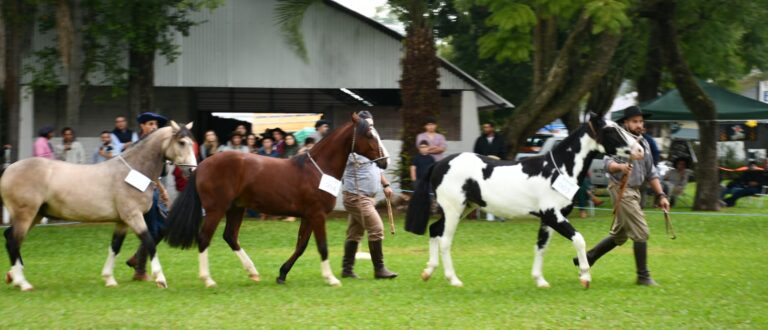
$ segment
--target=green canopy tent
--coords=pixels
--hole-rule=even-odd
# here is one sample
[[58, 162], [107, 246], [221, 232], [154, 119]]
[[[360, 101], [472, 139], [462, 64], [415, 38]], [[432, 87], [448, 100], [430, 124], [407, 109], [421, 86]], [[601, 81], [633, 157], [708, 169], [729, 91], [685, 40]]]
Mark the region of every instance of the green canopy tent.
[[[718, 120], [729, 121], [756, 120], [768, 120], [768, 104], [734, 93], [716, 85], [699, 80], [698, 83], [715, 104]], [[639, 104], [644, 113], [652, 114], [648, 120], [657, 121], [695, 121], [696, 119], [692, 112], [687, 108], [678, 90], [674, 89], [652, 100]], [[614, 121], [621, 117], [621, 111], [611, 113], [611, 117]]]

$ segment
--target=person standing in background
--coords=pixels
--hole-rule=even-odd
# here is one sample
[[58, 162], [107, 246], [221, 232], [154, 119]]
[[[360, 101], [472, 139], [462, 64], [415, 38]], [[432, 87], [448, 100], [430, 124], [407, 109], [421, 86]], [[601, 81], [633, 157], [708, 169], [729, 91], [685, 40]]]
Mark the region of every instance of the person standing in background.
[[415, 143], [417, 148], [420, 141], [425, 140], [429, 143], [428, 153], [434, 158], [436, 162], [442, 160], [444, 157], [444, 153], [446, 150], [446, 140], [444, 136], [436, 131], [437, 129], [437, 123], [435, 117], [427, 117], [424, 122], [424, 132], [417, 135]]
[[40, 157], [50, 159], [55, 159], [55, 155], [50, 140], [54, 135], [54, 128], [51, 126], [45, 126], [38, 131], [38, 137], [35, 141], [33, 147], [33, 157]]
[[113, 147], [111, 144], [111, 132], [106, 130], [101, 132], [100, 136], [101, 144], [96, 150], [93, 155], [93, 162], [94, 164], [103, 162], [112, 158], [113, 156]]
[[476, 140], [473, 152], [477, 154], [487, 156], [498, 159], [506, 159], [508, 150], [507, 149], [506, 142], [503, 136], [499, 136], [495, 131], [494, 124], [487, 122], [482, 125], [482, 134]]
[[[321, 119], [317, 121], [316, 120], [315, 127], [316, 131], [309, 136], [308, 138], [312, 138], [315, 143], [317, 143], [321, 141], [328, 133], [330, 129], [330, 122], [326, 120], [322, 119]], [[306, 140], [305, 143], [306, 145]]]
[[112, 145], [114, 150], [114, 155], [118, 155], [124, 151], [134, 143], [139, 140], [138, 134], [127, 128], [127, 122], [125, 116], [119, 116], [115, 118], [115, 127], [112, 132]]
[[64, 127], [61, 132], [62, 136], [62, 142], [56, 149], [57, 158], [66, 162], [76, 164], [86, 164], [86, 153], [81, 143], [76, 140], [75, 134], [73, 129], [69, 127]]

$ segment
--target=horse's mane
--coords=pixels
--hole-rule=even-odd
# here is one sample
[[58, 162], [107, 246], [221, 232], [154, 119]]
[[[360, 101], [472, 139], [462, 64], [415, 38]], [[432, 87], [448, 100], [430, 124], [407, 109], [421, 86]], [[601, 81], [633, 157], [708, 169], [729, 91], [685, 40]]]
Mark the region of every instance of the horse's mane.
[[[372, 119], [373, 117], [370, 112], [363, 110], [358, 113], [359, 119], [355, 128], [356, 130], [356, 135], [362, 136], [368, 132], [370, 125], [367, 119]], [[328, 135], [318, 142], [315, 145], [312, 149], [318, 148], [324, 148], [325, 144], [332, 143], [327, 141], [334, 140], [336, 136], [342, 134], [342, 133], [346, 127], [354, 125], [355, 123], [349, 122], [335, 130], [331, 131]], [[298, 166], [303, 167], [308, 160], [307, 154], [296, 155], [290, 159]]]
[[156, 131], [152, 132], [147, 136], [145, 138], [141, 139], [135, 144], [122, 153], [125, 156], [135, 153], [137, 149], [145, 144], [150, 143], [146, 141], [148, 141], [156, 139], [160, 136], [170, 135], [172, 130], [171, 126], [168, 126], [157, 129]]

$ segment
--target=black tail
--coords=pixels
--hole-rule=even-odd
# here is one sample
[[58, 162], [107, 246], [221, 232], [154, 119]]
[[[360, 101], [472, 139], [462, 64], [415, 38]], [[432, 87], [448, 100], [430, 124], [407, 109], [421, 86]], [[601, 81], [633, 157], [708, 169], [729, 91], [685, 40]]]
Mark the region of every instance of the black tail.
[[430, 213], [432, 202], [430, 194], [432, 192], [431, 181], [431, 176], [434, 168], [434, 164], [429, 167], [426, 177], [421, 180], [420, 181], [411, 197], [408, 208], [405, 221], [405, 230], [418, 235], [424, 235], [429, 221]]
[[194, 172], [190, 177], [186, 187], [173, 203], [172, 207], [167, 219], [167, 242], [173, 247], [179, 247], [186, 249], [194, 245], [203, 219], [201, 202], [196, 187], [196, 176]]

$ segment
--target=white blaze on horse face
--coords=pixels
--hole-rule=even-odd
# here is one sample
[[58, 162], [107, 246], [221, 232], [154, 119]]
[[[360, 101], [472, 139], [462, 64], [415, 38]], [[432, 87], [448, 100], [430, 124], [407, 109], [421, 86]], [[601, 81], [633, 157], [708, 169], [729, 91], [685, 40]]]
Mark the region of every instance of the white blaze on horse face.
[[380, 157], [385, 157], [386, 165], [387, 169], [391, 163], [390, 156], [379, 135], [376, 129], [372, 126], [371, 127], [371, 131], [373, 136], [376, 138], [378, 146], [379, 146], [381, 155]]

